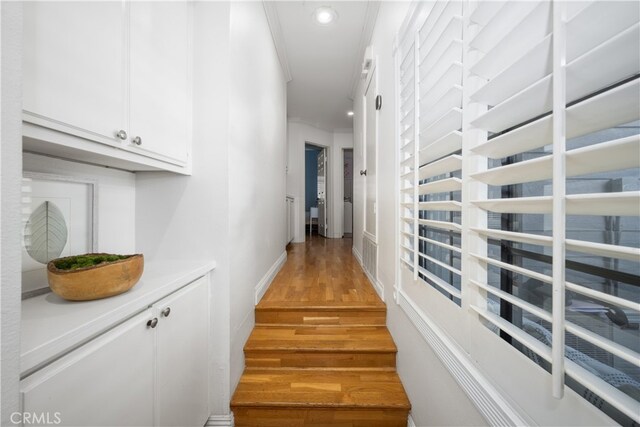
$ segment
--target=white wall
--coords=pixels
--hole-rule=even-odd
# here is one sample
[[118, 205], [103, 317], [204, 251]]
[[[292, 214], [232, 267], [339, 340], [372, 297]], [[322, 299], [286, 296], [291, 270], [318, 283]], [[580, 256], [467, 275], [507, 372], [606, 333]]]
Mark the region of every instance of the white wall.
[[262, 3], [195, 2], [194, 65], [193, 176], [182, 177], [167, 173], [143, 173], [137, 175], [137, 247], [151, 258], [202, 258], [215, 259], [217, 266], [213, 276], [211, 348], [213, 352], [211, 378], [213, 415], [229, 414], [229, 398], [244, 368], [243, 346], [254, 325], [254, 308], [255, 288], [285, 252], [285, 197], [286, 85], [269, 30]]
[[[395, 198], [395, 107], [394, 64], [392, 47], [394, 38], [404, 18], [408, 7], [407, 3], [382, 2], [371, 43], [377, 60], [378, 92], [383, 98], [383, 108], [379, 111], [378, 122], [378, 236], [378, 281], [383, 285], [387, 307], [387, 325], [398, 348], [397, 369], [412, 405], [412, 416], [417, 426], [440, 425], [485, 425], [486, 422], [437, 356], [393, 299], [393, 289], [395, 282], [396, 255], [395, 250], [395, 217], [396, 213]], [[364, 84], [360, 83], [354, 105], [354, 133], [355, 137], [354, 156], [354, 247], [362, 254], [363, 198], [364, 182], [358, 172], [363, 166], [362, 116], [363, 108]]]
[[21, 96], [22, 79], [21, 72], [22, 8], [22, 4], [18, 2], [0, 2], [0, 68], [0, 91], [2, 95], [0, 101], [0, 255], [0, 370], [1, 374], [0, 387], [0, 400], [1, 404], [0, 425], [11, 425], [10, 418], [11, 413], [19, 409], [20, 334], [21, 268], [20, 256], [21, 229], [15, 225], [20, 224], [20, 212], [22, 161], [21, 126], [22, 103]]
[[231, 383], [234, 389], [244, 368], [243, 346], [254, 325], [254, 307], [255, 287], [285, 251], [286, 241], [285, 185], [286, 103], [286, 82], [273, 42], [262, 2], [231, 2], [230, 45], [231, 53], [230, 142], [229, 147], [231, 290]]
[[328, 185], [329, 191], [327, 203], [328, 237], [340, 239], [343, 235], [343, 212], [344, 208], [343, 201], [343, 159], [342, 149], [347, 148], [353, 148], [353, 132], [343, 130], [335, 132], [318, 128], [296, 119], [289, 119], [287, 127], [287, 194], [296, 197], [299, 201], [296, 216], [297, 220], [294, 242], [305, 242], [305, 208], [304, 204], [305, 192], [305, 144], [310, 143], [321, 146], [327, 147], [329, 159], [328, 166]]
[[213, 355], [210, 367], [211, 409], [213, 414], [222, 415], [229, 413], [230, 383], [229, 370], [230, 358], [230, 289], [229, 166], [229, 105], [230, 87], [229, 32], [230, 4], [222, 2], [196, 2], [194, 6], [194, 47], [193, 70], [194, 89], [193, 110], [193, 175], [188, 177], [162, 172], [136, 174], [136, 248], [151, 259], [191, 258], [216, 260], [217, 266], [212, 276], [212, 324], [210, 344]]

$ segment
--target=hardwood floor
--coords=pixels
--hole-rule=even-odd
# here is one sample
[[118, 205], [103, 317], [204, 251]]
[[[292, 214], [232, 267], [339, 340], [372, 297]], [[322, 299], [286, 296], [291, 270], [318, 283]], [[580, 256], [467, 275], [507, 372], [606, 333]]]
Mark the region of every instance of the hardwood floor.
[[375, 292], [351, 251], [352, 239], [327, 239], [320, 237], [314, 237], [303, 244], [291, 244], [286, 263], [258, 305], [257, 310], [278, 307], [302, 307], [306, 309], [313, 307], [346, 307], [377, 308], [384, 309], [384, 304]]
[[410, 404], [395, 369], [396, 346], [385, 325], [387, 308], [377, 295], [351, 252], [352, 239], [327, 239], [315, 237], [303, 244], [290, 244], [287, 261], [256, 308], [256, 325], [244, 348], [246, 368], [231, 401], [236, 426], [341, 426], [345, 427], [384, 426], [406, 426]]

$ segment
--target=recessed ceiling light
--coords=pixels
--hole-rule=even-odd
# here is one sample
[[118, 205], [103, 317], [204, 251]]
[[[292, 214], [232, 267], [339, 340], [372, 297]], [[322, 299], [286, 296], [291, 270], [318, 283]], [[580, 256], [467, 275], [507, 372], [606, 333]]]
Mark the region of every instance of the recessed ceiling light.
[[330, 7], [324, 6], [317, 9], [316, 10], [313, 15], [316, 22], [321, 25], [328, 25], [337, 20], [337, 12]]
[[349, 116], [353, 116], [354, 114], [354, 112], [352, 111], [348, 111], [347, 114]]

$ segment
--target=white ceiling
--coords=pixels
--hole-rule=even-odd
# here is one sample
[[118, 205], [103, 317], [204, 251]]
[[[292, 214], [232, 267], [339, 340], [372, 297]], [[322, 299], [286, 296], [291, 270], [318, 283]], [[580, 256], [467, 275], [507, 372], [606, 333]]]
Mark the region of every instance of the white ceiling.
[[[296, 1], [288, 2], [265, 2], [265, 7], [280, 60], [290, 73], [291, 80], [288, 84], [288, 116], [328, 130], [349, 129], [353, 126], [353, 119], [347, 116], [347, 112], [352, 109], [353, 102], [351, 98], [360, 75], [364, 51], [370, 40], [379, 5], [377, 2], [352, 1], [340, 1], [318, 2]], [[329, 25], [323, 27], [315, 22], [312, 14], [320, 6], [330, 6], [338, 13], [338, 20]]]

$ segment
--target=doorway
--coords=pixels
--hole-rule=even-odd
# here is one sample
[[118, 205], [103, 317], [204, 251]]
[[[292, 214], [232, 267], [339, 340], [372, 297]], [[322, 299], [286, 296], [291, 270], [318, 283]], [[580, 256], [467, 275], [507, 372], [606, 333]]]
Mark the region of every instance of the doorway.
[[305, 229], [310, 237], [316, 234], [320, 236], [327, 237], [328, 231], [327, 208], [327, 148], [309, 143], [305, 143]]
[[343, 149], [343, 174], [344, 178], [343, 183], [344, 210], [343, 227], [343, 237], [351, 238], [353, 234], [353, 149]]

